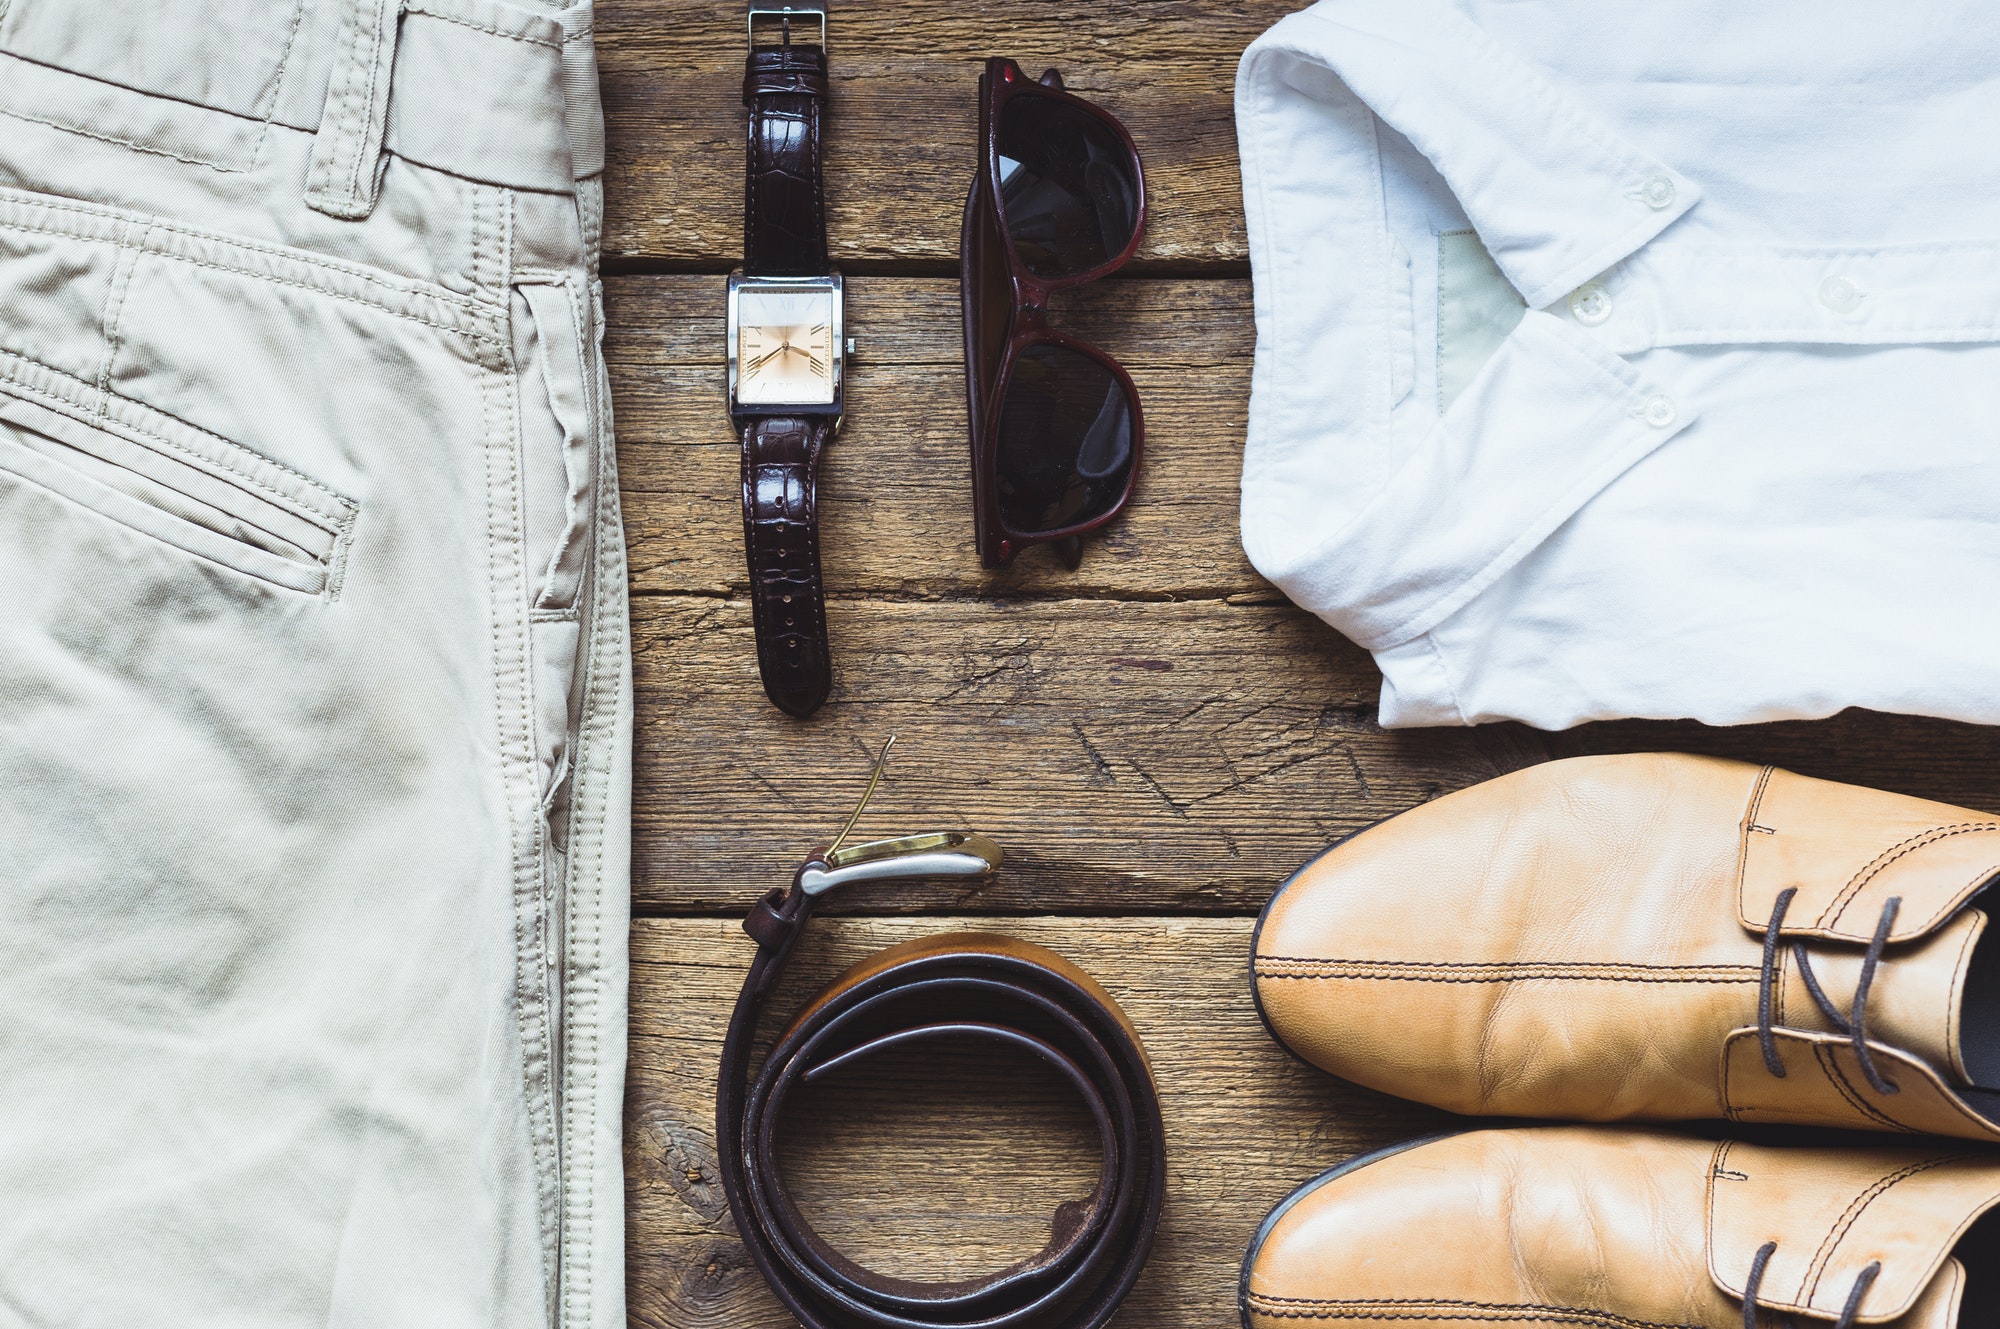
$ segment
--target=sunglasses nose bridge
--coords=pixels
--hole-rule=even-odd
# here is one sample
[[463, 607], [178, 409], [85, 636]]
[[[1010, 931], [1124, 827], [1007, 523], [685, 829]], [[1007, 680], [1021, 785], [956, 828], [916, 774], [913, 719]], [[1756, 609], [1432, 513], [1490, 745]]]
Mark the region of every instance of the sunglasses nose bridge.
[[1035, 281], [1020, 279], [1016, 285], [1016, 298], [1015, 333], [1044, 330], [1048, 324], [1050, 297], [1048, 288]]

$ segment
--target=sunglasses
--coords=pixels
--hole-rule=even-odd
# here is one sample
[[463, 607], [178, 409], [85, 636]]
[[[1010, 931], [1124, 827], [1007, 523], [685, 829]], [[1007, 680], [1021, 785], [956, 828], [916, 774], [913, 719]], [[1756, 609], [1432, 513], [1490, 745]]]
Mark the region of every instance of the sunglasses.
[[1083, 537], [1111, 522], [1131, 498], [1142, 449], [1143, 422], [1137, 390], [1125, 368], [1098, 348], [1048, 327], [1050, 293], [1106, 277], [1131, 260], [1146, 220], [1143, 168], [1135, 143], [1118, 120], [1067, 92], [1056, 70], [1032, 82], [1010, 58], [989, 59], [980, 83], [981, 167], [968, 199], [962, 232], [961, 273], [977, 543], [985, 566], [1005, 566], [1027, 545], [1048, 542], [1071, 570], [1080, 564]]

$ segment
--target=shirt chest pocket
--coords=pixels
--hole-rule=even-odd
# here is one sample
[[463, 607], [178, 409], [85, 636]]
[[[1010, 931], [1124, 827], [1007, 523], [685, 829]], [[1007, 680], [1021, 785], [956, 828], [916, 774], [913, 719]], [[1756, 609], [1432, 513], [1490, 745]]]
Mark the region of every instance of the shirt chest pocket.
[[276, 585], [311, 595], [333, 594], [356, 510], [353, 503], [294, 471], [231, 442], [128, 400], [99, 394], [95, 404], [84, 406], [85, 386], [51, 370], [0, 354], [0, 473], [47, 490], [136, 535]]

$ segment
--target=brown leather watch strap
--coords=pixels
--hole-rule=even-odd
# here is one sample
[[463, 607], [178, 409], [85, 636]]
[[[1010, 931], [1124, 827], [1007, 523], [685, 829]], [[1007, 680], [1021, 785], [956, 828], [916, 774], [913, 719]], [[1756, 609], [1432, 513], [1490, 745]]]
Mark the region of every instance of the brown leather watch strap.
[[742, 499], [755, 631], [761, 675], [768, 698], [780, 709], [796, 717], [810, 716], [824, 701], [831, 690], [830, 650], [826, 630], [816, 514], [816, 475], [819, 456], [833, 425], [830, 417], [802, 418], [760, 417], [746, 419], [742, 426]]
[[762, 276], [820, 276], [829, 272], [822, 163], [822, 132], [829, 85], [827, 58], [821, 46], [755, 47], [748, 59], [742, 99], [750, 109], [745, 220], [745, 272]]
[[[735, 417], [741, 434], [744, 530], [760, 669], [767, 696], [783, 711], [801, 719], [814, 713], [831, 692], [831, 668], [820, 571], [816, 503], [817, 468], [820, 454], [835, 426], [834, 416], [761, 416], [740, 410]], [[824, 46], [792, 46], [788, 18], [785, 45], [754, 47], [747, 61], [743, 98], [750, 110], [745, 205], [745, 275], [761, 277], [823, 276], [829, 273], [820, 138], [829, 88]]]
[[[1099, 1329], [1130, 1291], [1147, 1259], [1159, 1220], [1165, 1180], [1164, 1134], [1158, 1097], [1138, 1034], [1108, 994], [1076, 967], [1040, 947], [989, 934], [950, 934], [894, 947], [855, 967], [805, 1007], [772, 1047], [752, 1081], [749, 1072], [758, 1017], [809, 920], [813, 901], [801, 881], [817, 862], [808, 863], [790, 891], [772, 890], [744, 923], [759, 947], [725, 1036], [717, 1096], [717, 1142], [722, 1181], [740, 1234], [753, 1260], [786, 1309], [807, 1329], [1014, 1329]], [[1042, 1251], [988, 1277], [936, 1283], [888, 1277], [860, 1266], [825, 1244], [795, 1206], [778, 1170], [778, 1128], [789, 1092], [821, 1075], [892, 1049], [940, 1039], [1006, 1047], [1038, 1057], [1071, 1083], [1100, 1131], [1102, 1169], [1091, 1197], [1055, 1205], [1050, 1239]]]

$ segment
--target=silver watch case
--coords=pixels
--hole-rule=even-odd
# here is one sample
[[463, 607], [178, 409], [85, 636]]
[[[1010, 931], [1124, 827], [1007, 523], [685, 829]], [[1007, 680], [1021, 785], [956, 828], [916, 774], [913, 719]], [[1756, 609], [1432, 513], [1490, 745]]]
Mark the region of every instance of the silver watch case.
[[[841, 273], [835, 272], [825, 276], [771, 277], [746, 275], [739, 271], [728, 278], [726, 323], [728, 402], [732, 420], [774, 416], [830, 416], [837, 431], [843, 412], [845, 360], [848, 352], [844, 321], [844, 288]], [[779, 294], [833, 293], [832, 338], [832, 403], [791, 404], [775, 403], [739, 404], [737, 399], [739, 372], [739, 317], [740, 295], [744, 290], [763, 291]]]

